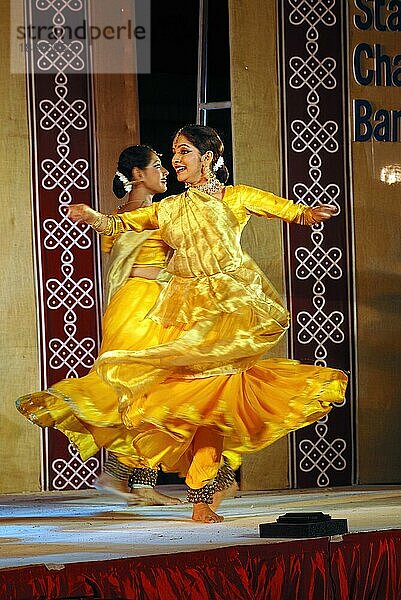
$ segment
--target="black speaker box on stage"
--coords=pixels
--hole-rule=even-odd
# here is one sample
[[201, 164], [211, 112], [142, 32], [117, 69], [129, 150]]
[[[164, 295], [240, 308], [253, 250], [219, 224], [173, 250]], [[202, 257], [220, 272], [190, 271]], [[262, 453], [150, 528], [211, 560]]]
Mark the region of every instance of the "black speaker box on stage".
[[323, 537], [343, 534], [348, 532], [347, 519], [332, 519], [330, 515], [319, 512], [306, 512], [302, 513], [296, 512], [292, 513], [290, 512], [278, 517], [275, 523], [264, 523], [259, 525], [260, 538], [306, 538]]

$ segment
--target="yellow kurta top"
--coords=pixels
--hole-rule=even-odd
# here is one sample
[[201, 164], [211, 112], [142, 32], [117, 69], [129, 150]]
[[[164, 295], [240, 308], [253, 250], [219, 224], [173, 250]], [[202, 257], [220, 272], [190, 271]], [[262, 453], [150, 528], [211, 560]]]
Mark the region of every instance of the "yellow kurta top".
[[[113, 295], [124, 285], [130, 276], [133, 267], [158, 267], [165, 269], [168, 261], [168, 257], [171, 250], [162, 239], [159, 231], [144, 231], [140, 233], [133, 231], [128, 231], [123, 234], [111, 237], [102, 236], [102, 251], [110, 254], [110, 259], [106, 277], [105, 296], [105, 302], [107, 307]], [[166, 273], [161, 273], [157, 279], [161, 281], [166, 281]]]
[[97, 361], [98, 372], [112, 384], [121, 386], [121, 378], [117, 374], [119, 365], [130, 363], [136, 375], [128, 382], [122, 398], [122, 411], [128, 399], [146, 393], [153, 385], [173, 376], [189, 378], [241, 372], [249, 368], [270, 348], [277, 343], [289, 326], [289, 315], [276, 290], [253, 261], [243, 251], [240, 244], [242, 230], [252, 214], [270, 218], [277, 217], [289, 222], [313, 223], [311, 209], [263, 191], [243, 185], [226, 187], [222, 201], [207, 194], [191, 189], [145, 208], [112, 216], [111, 235], [130, 230], [139, 231], [159, 228], [161, 237], [174, 251], [166, 269], [172, 276], [148, 316], [166, 332], [165, 337], [161, 331], [159, 346], [138, 352], [104, 353]]
[[223, 201], [191, 189], [182, 194], [167, 198], [149, 207], [114, 216], [113, 233], [131, 229], [138, 231], [160, 227], [161, 238], [175, 251], [166, 269], [174, 276], [151, 314], [151, 318], [168, 327], [178, 322], [186, 324], [197, 320], [211, 318], [219, 312], [232, 313], [251, 302], [264, 313], [266, 298], [262, 288], [262, 279], [266, 280], [253, 262], [244, 253], [240, 244], [241, 232], [252, 214], [269, 218], [277, 217], [289, 222], [312, 224], [311, 209], [255, 188], [243, 185], [225, 187]]

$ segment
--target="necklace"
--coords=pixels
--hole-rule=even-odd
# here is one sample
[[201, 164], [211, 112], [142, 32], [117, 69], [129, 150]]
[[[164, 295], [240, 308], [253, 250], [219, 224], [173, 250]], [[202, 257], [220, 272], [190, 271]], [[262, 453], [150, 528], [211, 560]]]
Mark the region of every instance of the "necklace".
[[210, 195], [221, 192], [225, 188], [224, 184], [217, 179], [217, 177], [213, 177], [204, 184], [200, 185], [195, 185], [189, 184], [187, 188], [192, 188]]
[[[118, 206], [117, 207], [118, 210], [121, 210], [126, 207], [133, 203], [134, 203], [134, 201], [130, 201]], [[144, 207], [143, 206], [143, 202], [141, 205], [135, 207], [135, 209]]]

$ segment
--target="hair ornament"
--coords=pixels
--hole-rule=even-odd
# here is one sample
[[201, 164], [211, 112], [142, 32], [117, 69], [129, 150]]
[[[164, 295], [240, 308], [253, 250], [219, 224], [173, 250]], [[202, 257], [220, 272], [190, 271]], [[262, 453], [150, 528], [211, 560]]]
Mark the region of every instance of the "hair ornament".
[[123, 184], [124, 190], [128, 193], [132, 191], [133, 184], [132, 183], [126, 176], [119, 171], [117, 170], [115, 174], [118, 178]]
[[213, 171], [218, 171], [224, 164], [224, 160], [223, 156], [220, 156], [213, 167]]

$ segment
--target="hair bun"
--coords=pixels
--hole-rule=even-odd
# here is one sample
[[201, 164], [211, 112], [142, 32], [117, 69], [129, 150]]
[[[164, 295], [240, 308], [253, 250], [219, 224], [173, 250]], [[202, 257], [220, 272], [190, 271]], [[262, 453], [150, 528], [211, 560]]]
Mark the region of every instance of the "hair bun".
[[229, 177], [229, 172], [224, 163], [221, 167], [219, 167], [215, 173], [216, 176], [219, 181], [223, 183], [226, 183]]

